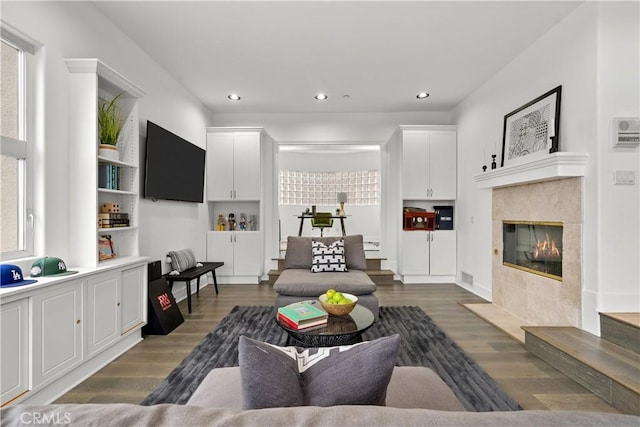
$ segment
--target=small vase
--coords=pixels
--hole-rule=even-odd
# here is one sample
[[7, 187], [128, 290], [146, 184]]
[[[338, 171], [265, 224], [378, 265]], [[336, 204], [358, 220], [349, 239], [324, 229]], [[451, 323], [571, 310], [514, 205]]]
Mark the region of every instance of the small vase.
[[116, 147], [116, 146], [105, 144], [99, 144], [99, 146], [98, 155], [112, 160], [119, 160], [119, 153]]

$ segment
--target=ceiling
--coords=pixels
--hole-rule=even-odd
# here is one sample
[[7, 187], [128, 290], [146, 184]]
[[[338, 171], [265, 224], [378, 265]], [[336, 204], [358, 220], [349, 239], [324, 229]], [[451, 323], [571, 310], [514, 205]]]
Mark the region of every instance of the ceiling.
[[[568, 1], [437, 2], [433, 1], [396, 2], [392, 1], [299, 1], [295, 2], [269, 1], [94, 1], [95, 6], [215, 114], [272, 113], [407, 112], [449, 111], [472, 92], [578, 6], [582, 2]], [[313, 96], [319, 92], [327, 93], [328, 99], [318, 102]], [[234, 102], [227, 99], [229, 93], [238, 93], [242, 99]], [[422, 90], [431, 95], [420, 101], [416, 96]]]

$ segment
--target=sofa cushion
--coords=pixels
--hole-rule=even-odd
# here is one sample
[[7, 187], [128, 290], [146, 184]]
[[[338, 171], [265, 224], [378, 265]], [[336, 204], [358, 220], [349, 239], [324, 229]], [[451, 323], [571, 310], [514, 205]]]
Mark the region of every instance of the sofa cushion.
[[345, 259], [345, 253], [344, 240], [340, 239], [328, 245], [314, 239], [312, 242], [312, 264], [311, 271], [315, 273], [324, 272], [343, 272], [347, 271]]
[[[464, 408], [451, 390], [437, 374], [429, 368], [418, 366], [395, 366], [387, 388], [386, 405], [401, 408], [416, 408], [433, 409], [447, 411], [464, 411]], [[212, 408], [242, 409], [242, 398], [240, 368], [236, 367], [213, 368], [196, 389], [186, 404], [191, 405]]]
[[351, 235], [342, 237], [326, 237], [318, 238], [294, 236], [289, 236], [287, 240], [287, 249], [285, 254], [284, 269], [310, 269], [312, 265], [312, 240], [316, 240], [326, 244], [330, 244], [340, 239], [344, 239], [345, 245], [345, 257], [347, 269], [352, 270], [366, 270], [366, 261], [362, 235]]
[[356, 270], [351, 270], [339, 273], [331, 272], [312, 273], [309, 269], [286, 269], [281, 272], [273, 287], [274, 291], [279, 294], [286, 295], [316, 297], [325, 292], [330, 288], [356, 295], [364, 295], [373, 293], [376, 289], [376, 285], [364, 271]]
[[280, 347], [241, 336], [239, 346], [239, 359], [244, 409], [257, 409], [275, 407], [305, 406], [362, 405], [385, 405], [386, 392], [399, 351], [400, 338], [398, 334], [348, 346], [312, 348]]

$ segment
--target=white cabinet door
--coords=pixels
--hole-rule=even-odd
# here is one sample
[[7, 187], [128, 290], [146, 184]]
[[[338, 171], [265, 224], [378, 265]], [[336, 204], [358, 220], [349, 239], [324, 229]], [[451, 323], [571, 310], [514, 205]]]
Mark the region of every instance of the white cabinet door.
[[229, 276], [234, 274], [233, 238], [234, 232], [219, 231], [207, 232], [207, 262], [224, 262], [224, 265], [216, 270], [216, 274], [220, 276]]
[[429, 135], [429, 187], [431, 191], [428, 198], [435, 200], [456, 200], [456, 195], [457, 180], [456, 165], [457, 150], [456, 147], [456, 131], [431, 131]]
[[260, 232], [244, 231], [246, 232], [238, 232], [234, 233], [234, 274], [241, 276], [258, 276], [261, 272], [260, 266], [261, 262], [261, 236]]
[[233, 132], [217, 132], [207, 134], [206, 172], [207, 192], [207, 199], [215, 201], [226, 200], [231, 200], [233, 197], [233, 188], [234, 166], [233, 158], [234, 138]]
[[0, 404], [4, 404], [21, 395], [29, 390], [29, 346], [28, 342], [29, 336], [29, 299], [24, 299], [4, 304], [0, 308], [0, 358], [2, 365], [0, 372], [0, 385], [1, 389]]
[[119, 308], [120, 294], [120, 272], [109, 272], [87, 278], [85, 313], [84, 314], [86, 334], [85, 345], [87, 356], [91, 356], [105, 348], [120, 337], [120, 312]]
[[36, 387], [61, 375], [80, 363], [82, 359], [82, 282], [77, 281], [54, 288], [50, 291], [32, 296], [32, 316], [33, 321], [32, 332], [32, 387]]
[[429, 243], [430, 233], [426, 231], [402, 231], [401, 263], [402, 269], [401, 274], [406, 275], [429, 275]]
[[141, 326], [146, 323], [147, 291], [146, 266], [141, 266], [122, 271], [120, 299], [120, 315], [121, 321], [120, 334], [123, 335]]
[[402, 192], [403, 199], [412, 200], [417, 200], [426, 199], [428, 195], [429, 181], [429, 167], [428, 162], [429, 156], [428, 131], [403, 131], [402, 142]]
[[234, 136], [234, 158], [233, 162], [234, 168], [234, 199], [247, 201], [260, 200], [261, 177], [260, 146], [260, 132], [236, 132]]
[[438, 230], [431, 233], [430, 250], [430, 275], [456, 275], [456, 230]]

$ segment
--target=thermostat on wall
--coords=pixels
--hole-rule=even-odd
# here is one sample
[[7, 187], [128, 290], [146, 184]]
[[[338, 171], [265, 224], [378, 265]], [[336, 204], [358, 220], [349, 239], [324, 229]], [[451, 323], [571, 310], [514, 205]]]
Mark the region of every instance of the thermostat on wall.
[[640, 145], [640, 118], [613, 118], [613, 131], [614, 129], [613, 141], [615, 147], [635, 147]]

